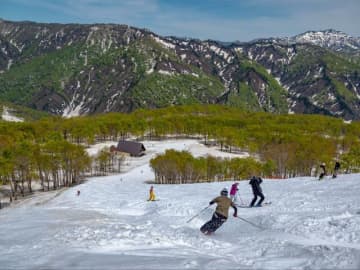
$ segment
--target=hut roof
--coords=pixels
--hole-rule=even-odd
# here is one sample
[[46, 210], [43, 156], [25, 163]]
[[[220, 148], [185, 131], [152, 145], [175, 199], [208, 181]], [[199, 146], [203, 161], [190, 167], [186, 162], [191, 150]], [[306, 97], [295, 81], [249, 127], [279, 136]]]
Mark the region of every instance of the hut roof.
[[128, 153], [133, 156], [138, 156], [143, 155], [145, 150], [146, 150], [143, 144], [138, 142], [130, 141], [119, 141], [117, 147], [117, 151]]

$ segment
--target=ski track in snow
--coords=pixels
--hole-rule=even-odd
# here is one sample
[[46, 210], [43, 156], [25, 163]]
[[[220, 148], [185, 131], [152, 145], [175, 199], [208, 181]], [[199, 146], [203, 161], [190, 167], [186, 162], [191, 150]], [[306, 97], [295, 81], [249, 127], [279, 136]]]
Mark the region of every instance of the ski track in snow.
[[[212, 236], [204, 236], [199, 231], [200, 226], [212, 217], [214, 205], [188, 223], [186, 221], [206, 207], [209, 201], [218, 195], [221, 189], [230, 186], [233, 182], [223, 182], [177, 185], [154, 185], [157, 202], [146, 202], [150, 185], [144, 182], [154, 178], [148, 162], [155, 153], [170, 148], [181, 150], [201, 149], [195, 140], [176, 140], [163, 142], [144, 142], [148, 154], [140, 158], [131, 158], [125, 173], [111, 176], [92, 178], [85, 183], [67, 190], [45, 193], [0, 211], [0, 268], [45, 269], [222, 269], [359, 269], [360, 263], [360, 174], [341, 175], [336, 179], [317, 181], [310, 177], [281, 180], [265, 180], [262, 186], [267, 201], [273, 201], [270, 206], [259, 208], [238, 208], [238, 215], [266, 229], [261, 230], [233, 217], [231, 209], [228, 221]], [[247, 203], [252, 199], [252, 193], [247, 181], [241, 181], [239, 185], [240, 198]], [[78, 189], [82, 191], [80, 196], [75, 196]]]

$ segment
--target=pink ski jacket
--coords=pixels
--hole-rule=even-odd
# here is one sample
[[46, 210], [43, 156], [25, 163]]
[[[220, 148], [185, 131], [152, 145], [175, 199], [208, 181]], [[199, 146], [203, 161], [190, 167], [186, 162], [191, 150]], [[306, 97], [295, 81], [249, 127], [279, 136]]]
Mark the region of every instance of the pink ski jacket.
[[235, 195], [238, 189], [238, 187], [237, 189], [238, 183], [235, 183], [231, 186], [230, 195]]

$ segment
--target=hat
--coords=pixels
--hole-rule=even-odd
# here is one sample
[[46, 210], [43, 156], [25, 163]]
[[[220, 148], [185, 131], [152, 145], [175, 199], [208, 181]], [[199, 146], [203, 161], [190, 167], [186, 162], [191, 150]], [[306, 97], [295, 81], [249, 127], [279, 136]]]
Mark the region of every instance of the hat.
[[227, 196], [228, 195], [228, 191], [225, 187], [221, 192], [220, 194], [223, 196]]

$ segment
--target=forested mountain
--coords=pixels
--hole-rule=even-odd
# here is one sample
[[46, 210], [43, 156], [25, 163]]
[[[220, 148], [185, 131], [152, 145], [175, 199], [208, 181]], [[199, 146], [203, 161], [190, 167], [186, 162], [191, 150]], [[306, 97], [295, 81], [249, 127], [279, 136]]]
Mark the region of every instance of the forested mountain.
[[[162, 37], [147, 30], [134, 28], [126, 25], [104, 24], [85, 25], [75, 24], [45, 24], [29, 22], [12, 22], [0, 20], [0, 100], [6, 101], [63, 116], [70, 116], [109, 112], [130, 112], [138, 108], [155, 108], [185, 104], [225, 104], [253, 111], [264, 111], [276, 113], [317, 113], [335, 116], [347, 119], [360, 119], [360, 65], [357, 57], [359, 50], [355, 42], [357, 39], [344, 35], [334, 43], [330, 37], [329, 43], [315, 43], [316, 38], [308, 39], [275, 39], [261, 40], [245, 43], [228, 43], [171, 37]], [[339, 46], [330, 46], [330, 42], [338, 45], [342, 43], [353, 50], [339, 50]], [[322, 31], [321, 38], [332, 36], [334, 31]]]

